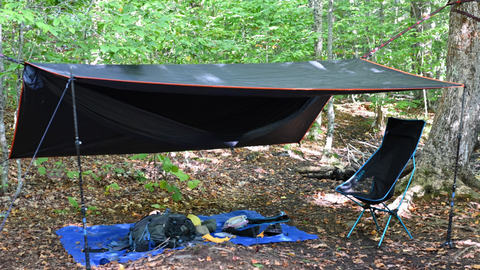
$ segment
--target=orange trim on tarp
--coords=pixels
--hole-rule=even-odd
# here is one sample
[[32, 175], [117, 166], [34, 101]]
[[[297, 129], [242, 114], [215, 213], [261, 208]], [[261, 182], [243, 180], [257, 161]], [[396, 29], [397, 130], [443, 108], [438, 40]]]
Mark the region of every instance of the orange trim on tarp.
[[[431, 80], [434, 81], [443, 82], [453, 84], [457, 84], [457, 86], [443, 87], [446, 88], [451, 88], [462, 87], [466, 87], [464, 86], [466, 85], [453, 82], [444, 81], [432, 78], [426, 77], [419, 75], [410, 73], [397, 69], [380, 64], [376, 63], [366, 59], [360, 58], [359, 59], [370, 63], [376, 65], [392, 70], [396, 71], [409, 75], [411, 75], [425, 79]], [[424, 89], [429, 89], [427, 88], [426, 88]], [[434, 88], [433, 88], [431, 89], [436, 89]]]

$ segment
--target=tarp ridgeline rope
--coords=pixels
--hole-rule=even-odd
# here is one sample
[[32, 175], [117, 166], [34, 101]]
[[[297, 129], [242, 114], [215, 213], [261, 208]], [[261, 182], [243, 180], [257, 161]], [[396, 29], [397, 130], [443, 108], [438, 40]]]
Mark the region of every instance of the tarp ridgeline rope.
[[[433, 12], [426, 16], [421, 20], [418, 21], [395, 36], [374, 49], [368, 53], [362, 56], [361, 58], [366, 59], [372, 55], [372, 54], [381, 49], [399, 37], [403, 35], [410, 30], [416, 27], [433, 16], [441, 11], [448, 6], [453, 5], [459, 4], [467, 2], [480, 1], [480, 0], [461, 0], [459, 1], [449, 2], [444, 6], [439, 8]], [[452, 11], [465, 15], [478, 21], [480, 21], [480, 18], [466, 12], [461, 11], [456, 9], [452, 7]]]
[[0, 57], [5, 59], [5, 60], [13, 62], [18, 64], [22, 64], [23, 66], [24, 62], [25, 61], [22, 61], [8, 57], [1, 53], [0, 52]]

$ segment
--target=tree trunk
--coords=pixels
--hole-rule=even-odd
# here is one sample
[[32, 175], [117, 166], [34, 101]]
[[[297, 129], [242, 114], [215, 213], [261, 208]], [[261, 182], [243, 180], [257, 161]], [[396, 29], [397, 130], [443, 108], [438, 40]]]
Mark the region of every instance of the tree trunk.
[[[323, 21], [322, 15], [323, 9], [323, 0], [309, 0], [309, 5], [313, 10], [314, 23], [313, 28], [313, 32], [318, 34], [318, 37], [315, 43], [314, 51], [315, 53], [315, 57], [317, 60], [321, 60], [323, 45], [322, 33]], [[318, 124], [310, 129], [309, 136], [315, 141], [319, 140], [320, 131], [322, 119], [321, 112], [315, 120], [315, 122]]]
[[327, 54], [328, 60], [333, 60], [333, 54], [332, 50], [333, 44], [333, 26], [335, 16], [334, 18], [333, 14], [333, 4], [334, 0], [329, 0], [328, 5], [328, 31], [327, 50]]
[[[333, 95], [328, 103], [327, 111], [328, 119], [326, 141], [323, 153], [324, 160], [328, 161], [332, 157], [331, 153], [333, 141], [334, 127], [335, 120], [334, 103], [334, 98]], [[328, 60], [333, 60], [332, 45], [333, 41], [332, 37], [333, 33], [333, 18], [334, 20], [333, 11], [333, 0], [329, 0], [328, 11], [328, 33], [327, 50]]]
[[[383, 112], [383, 108], [384, 100], [386, 99], [387, 95], [386, 93], [381, 93], [377, 94], [374, 95], [376, 95], [375, 114], [375, 119], [373, 125], [373, 129], [382, 133], [385, 127], [385, 116]], [[384, 18], [383, 5], [384, 4], [380, 3], [379, 16], [379, 20], [381, 25], [383, 25]]]
[[385, 115], [383, 111], [383, 104], [385, 101], [387, 93], [378, 93], [374, 95], [376, 95], [375, 110], [375, 117], [374, 122], [372, 126], [375, 131], [382, 133], [385, 128], [386, 121], [385, 120]]
[[[22, 190], [24, 184], [22, 171], [21, 160], [17, 158], [17, 166], [18, 176], [17, 174], [18, 183], [15, 194], [15, 196], [19, 196]], [[19, 25], [19, 48], [18, 55], [17, 59], [22, 60], [23, 58], [24, 36], [24, 32], [25, 26], [23, 22]], [[21, 83], [18, 79], [17, 82], [17, 92], [16, 101], [18, 105], [20, 101], [21, 91]], [[19, 70], [18, 75], [20, 79], [22, 75], [22, 70]], [[16, 125], [17, 115], [17, 110], [15, 113], [15, 123]]]
[[[430, 40], [426, 42], [420, 42], [413, 45], [418, 48], [418, 53], [414, 55], [414, 69], [417, 74], [428, 77], [433, 77], [433, 70], [422, 69], [423, 66], [427, 66], [431, 60], [428, 56], [432, 53], [430, 53], [432, 44]], [[423, 19], [423, 18], [431, 13], [431, 1], [423, 0], [411, 1], [411, 9], [412, 15], [417, 22]], [[415, 27], [416, 32], [417, 36], [421, 36], [423, 32], [427, 31], [432, 27], [428, 20], [423, 23]], [[417, 92], [420, 98], [422, 93]]]
[[[419, 42], [413, 45], [414, 46], [413, 51], [416, 52], [412, 55], [413, 57], [413, 65], [412, 70], [414, 70], [416, 74], [423, 76], [432, 78], [433, 76], [434, 70], [426, 69], [425, 66], [431, 66], [431, 53], [432, 43], [430, 38], [427, 42]], [[416, 21], [420, 21], [431, 13], [431, 1], [423, 0], [417, 0], [411, 2], [411, 12]], [[416, 35], [419, 39], [422, 39], [423, 32], [428, 31], [431, 27], [430, 21], [427, 20], [423, 23], [418, 25], [415, 27]], [[427, 96], [424, 89], [423, 94], [419, 91], [415, 91], [415, 99], [420, 100], [424, 99], [425, 106], [428, 106]], [[428, 111], [427, 107], [424, 111]]]
[[314, 23], [313, 31], [318, 34], [318, 37], [315, 43], [315, 49], [314, 47], [315, 55], [316, 59], [321, 60], [322, 51], [323, 47], [322, 31], [323, 25], [323, 20], [322, 16], [323, 10], [323, 0], [311, 0], [311, 6], [313, 7]]
[[[1, 169], [1, 175], [3, 191], [5, 194], [8, 190], [8, 148], [5, 134], [4, 113], [4, 106], [5, 106], [3, 86], [3, 75], [0, 75], [0, 146], [2, 150], [2, 154], [1, 159], [5, 161], [0, 163]], [[2, 34], [2, 24], [0, 24], [0, 54], [3, 54], [3, 50], [2, 45], [3, 45]], [[2, 57], [0, 57], [0, 74], [4, 72], [4, 61]], [[2, 4], [0, 0], [0, 8]]]
[[331, 153], [333, 141], [334, 126], [335, 118], [334, 106], [333, 101], [334, 101], [334, 97], [332, 96], [328, 103], [327, 112], [328, 120], [327, 129], [326, 140], [325, 145], [323, 151], [323, 157], [324, 161], [328, 161], [328, 159], [330, 159], [332, 153]]
[[[450, 16], [447, 61], [447, 80], [466, 84], [467, 90], [465, 102], [462, 133], [459, 134], [461, 117], [463, 89], [454, 88], [447, 90], [443, 93], [442, 99], [426, 144], [423, 149], [422, 157], [418, 161], [418, 165], [413, 184], [421, 186], [423, 191], [451, 191], [456, 161], [458, 136], [461, 135], [459, 154], [457, 179], [459, 187], [458, 192], [468, 193], [477, 195], [469, 188], [480, 189], [480, 182], [474, 176], [469, 167], [469, 158], [475, 147], [480, 129], [480, 60], [478, 53], [480, 49], [480, 41], [477, 36], [480, 31], [480, 23], [462, 14], [451, 12]], [[455, 8], [480, 18], [480, 3], [476, 2], [457, 4]]]

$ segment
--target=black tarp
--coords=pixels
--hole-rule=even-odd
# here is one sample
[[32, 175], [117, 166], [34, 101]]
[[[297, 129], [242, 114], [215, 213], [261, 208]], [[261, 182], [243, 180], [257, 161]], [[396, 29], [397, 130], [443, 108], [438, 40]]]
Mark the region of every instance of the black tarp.
[[[81, 155], [144, 153], [239, 147], [300, 142], [321, 110], [332, 95], [456, 87], [464, 85], [430, 79], [410, 74], [360, 59], [298, 62], [292, 63], [172, 65], [98, 65], [25, 63], [24, 81], [10, 158], [33, 157], [44, 133], [46, 134], [36, 157], [76, 155], [71, 89], [67, 91], [57, 110], [55, 110], [72, 72], [75, 78], [74, 82], [81, 149]], [[45, 133], [52, 115], [53, 120]]]

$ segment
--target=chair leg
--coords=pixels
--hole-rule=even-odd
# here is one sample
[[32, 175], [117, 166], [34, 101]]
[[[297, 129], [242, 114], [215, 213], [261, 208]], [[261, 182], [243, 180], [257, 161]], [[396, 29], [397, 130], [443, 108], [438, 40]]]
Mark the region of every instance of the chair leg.
[[409, 231], [401, 219], [398, 215], [397, 212], [397, 208], [396, 210], [390, 211], [389, 210], [389, 214], [390, 214], [384, 230], [382, 236], [378, 245], [380, 247], [385, 235], [392, 217], [393, 216], [394, 216], [398, 219], [400, 223], [403, 227], [411, 239], [413, 239], [413, 238]]
[[357, 219], [354, 225], [347, 236], [347, 238], [349, 238], [356, 226], [360, 220], [366, 209], [364, 208], [363, 210]]
[[377, 221], [374, 211], [375, 210], [374, 208], [370, 208], [370, 211], [376, 226], [378, 231], [380, 231], [380, 228]]
[[390, 222], [391, 221], [392, 215], [390, 215], [384, 229], [383, 233], [379, 242], [378, 247], [380, 247], [382, 243], [384, 238]]
[[395, 215], [396, 217], [399, 221], [407, 233], [412, 240], [413, 238], [406, 226], [404, 224], [400, 217], [397, 215]]

